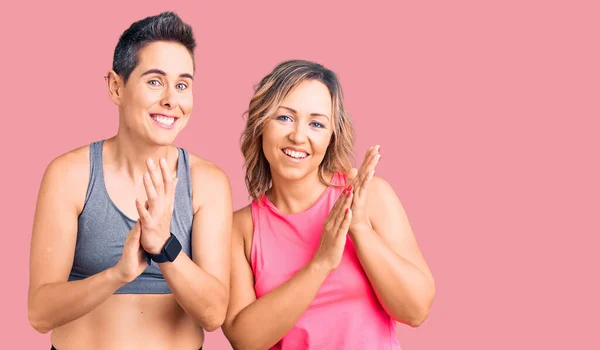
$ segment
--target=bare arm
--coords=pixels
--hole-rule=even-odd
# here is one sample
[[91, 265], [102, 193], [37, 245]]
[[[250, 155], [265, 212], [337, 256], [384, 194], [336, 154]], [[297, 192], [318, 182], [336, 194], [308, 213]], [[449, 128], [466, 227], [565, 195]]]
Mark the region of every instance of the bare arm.
[[357, 247], [357, 254], [379, 300], [390, 315], [396, 320], [415, 327], [423, 323], [426, 319], [435, 294], [435, 287], [432, 275], [420, 251], [405, 212], [399, 200], [388, 183], [379, 178], [374, 178], [369, 185], [368, 212], [372, 227], [363, 226], [355, 232], [351, 232], [351, 236]]
[[168, 263], [160, 264], [160, 268], [173, 292], [174, 296], [185, 311], [197, 320], [202, 327], [208, 331], [216, 330], [222, 325], [225, 317], [229, 296], [229, 285], [232, 207], [229, 181], [223, 172], [215, 167], [210, 172], [205, 169], [201, 169], [196, 172], [192, 171], [194, 188], [201, 198], [200, 205], [194, 216], [192, 235], [192, 249], [193, 261], [183, 253], [172, 265]]
[[89, 157], [85, 157], [86, 147], [58, 158], [49, 165], [45, 173], [41, 184], [36, 207], [31, 244], [30, 263], [30, 280], [28, 302], [28, 311], [30, 323], [39, 332], [44, 333], [86, 315], [103, 302], [135, 275], [125, 276], [114, 267], [83, 280], [67, 282], [72, 265], [77, 235], [77, 218], [85, 196], [89, 171]]
[[287, 281], [257, 300], [254, 288], [254, 278], [245, 248], [250, 246], [250, 242], [244, 242], [244, 237], [249, 237], [252, 230], [252, 220], [249, 207], [235, 213], [234, 218], [231, 287], [231, 298], [223, 330], [226, 336], [235, 349], [265, 349], [274, 345], [286, 335], [310, 305], [322, 284], [331, 271], [339, 265], [346, 240], [346, 235], [351, 217], [351, 212], [344, 212], [350, 205], [351, 198], [344, 195], [344, 199], [339, 201], [331, 212], [336, 216], [337, 222], [331, 222], [331, 229], [325, 228], [319, 249], [312, 260]]
[[427, 316], [435, 293], [434, 280], [417, 244], [405, 212], [398, 198], [389, 184], [380, 178], [374, 178], [375, 168], [381, 157], [378, 146], [372, 146], [367, 152], [360, 170], [353, 169], [349, 172], [347, 180], [353, 187], [354, 198], [352, 208], [355, 214], [350, 227], [350, 235], [355, 244], [358, 257], [365, 272], [380, 302], [385, 309], [395, 320], [415, 327], [423, 323]]
[[[173, 262], [160, 263], [159, 267], [175, 298], [183, 309], [190, 315], [207, 331], [214, 331], [221, 326], [225, 318], [229, 295], [229, 275], [231, 236], [231, 218], [232, 214], [231, 193], [228, 177], [221, 170], [212, 164], [194, 157], [192, 161], [191, 173], [194, 192], [193, 202], [196, 209], [193, 220], [192, 233], [192, 258], [181, 252]], [[170, 181], [171, 177], [165, 165], [162, 169], [164, 176], [160, 177], [160, 171], [155, 171], [155, 182], [160, 183], [159, 178], [165, 179], [165, 187], [171, 186]], [[145, 232], [145, 222], [142, 218], [142, 236]], [[165, 226], [168, 227], [169, 215]], [[142, 207], [137, 210], [143, 212]], [[156, 192], [161, 192], [160, 187]]]

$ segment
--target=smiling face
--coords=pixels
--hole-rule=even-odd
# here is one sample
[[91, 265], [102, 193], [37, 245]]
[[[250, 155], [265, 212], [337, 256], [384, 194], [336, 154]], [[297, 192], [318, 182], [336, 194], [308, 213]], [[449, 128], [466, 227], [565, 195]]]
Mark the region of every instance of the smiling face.
[[113, 101], [119, 106], [120, 118], [120, 130], [138, 138], [159, 145], [169, 145], [186, 125], [190, 117], [193, 106], [192, 86], [194, 69], [193, 59], [188, 50], [181, 44], [170, 42], [157, 41], [147, 45], [138, 52], [139, 63], [131, 73], [125, 85], [122, 79], [114, 73], [109, 80], [109, 93]]
[[315, 80], [304, 80], [289, 92], [282, 102], [280, 106], [267, 122], [262, 135], [262, 146], [263, 152], [270, 166], [271, 172], [275, 176], [290, 180], [295, 180], [303, 178], [310, 174], [317, 173], [319, 166], [324, 158], [333, 133], [332, 101], [330, 91], [322, 82]]

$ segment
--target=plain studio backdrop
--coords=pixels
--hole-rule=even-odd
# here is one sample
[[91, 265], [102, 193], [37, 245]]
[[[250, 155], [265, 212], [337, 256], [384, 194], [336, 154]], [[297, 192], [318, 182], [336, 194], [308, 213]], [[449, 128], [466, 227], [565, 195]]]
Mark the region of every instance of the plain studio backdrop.
[[[197, 39], [194, 113], [176, 144], [218, 164], [231, 178], [235, 210], [247, 204], [239, 140], [253, 86], [279, 62], [292, 58], [318, 61], [338, 73], [357, 130], [356, 157], [359, 166], [368, 146], [380, 143], [383, 156], [376, 173], [391, 183], [405, 207], [422, 250], [436, 279], [437, 295], [426, 323], [416, 329], [398, 324], [398, 336], [405, 349], [599, 349], [597, 314], [600, 310], [598, 300], [599, 193], [600, 44], [599, 7], [597, 1], [406, 1], [402, 2], [258, 1], [248, 2], [166, 1], [38, 2], [3, 2], [1, 28], [2, 44], [2, 188], [2, 347], [24, 349], [49, 349], [50, 337], [36, 333], [27, 321], [29, 248], [35, 203], [43, 170], [53, 158], [70, 150], [113, 135], [117, 129], [117, 110], [108, 97], [103, 76], [111, 68], [113, 51], [120, 35], [133, 21], [171, 9], [193, 26]], [[207, 334], [205, 349], [231, 349], [220, 330]]]

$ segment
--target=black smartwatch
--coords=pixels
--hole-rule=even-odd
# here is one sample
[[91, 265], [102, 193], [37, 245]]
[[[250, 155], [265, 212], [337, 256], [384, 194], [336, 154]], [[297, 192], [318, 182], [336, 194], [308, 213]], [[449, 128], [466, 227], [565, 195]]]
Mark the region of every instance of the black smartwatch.
[[161, 251], [161, 253], [157, 254], [147, 254], [151, 260], [157, 263], [172, 262], [174, 261], [181, 251], [182, 247], [176, 236], [172, 232], [170, 238], [166, 242]]

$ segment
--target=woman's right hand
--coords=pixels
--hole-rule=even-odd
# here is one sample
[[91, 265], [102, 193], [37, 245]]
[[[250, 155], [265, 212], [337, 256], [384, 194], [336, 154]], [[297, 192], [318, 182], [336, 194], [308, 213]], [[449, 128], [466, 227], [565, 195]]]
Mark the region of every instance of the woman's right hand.
[[351, 186], [343, 191], [331, 210], [323, 226], [322, 236], [318, 247], [313, 259], [313, 261], [323, 265], [331, 271], [337, 268], [341, 261], [345, 246], [347, 236], [352, 217], [352, 210], [350, 209], [353, 194]]
[[119, 280], [125, 283], [129, 283], [141, 274], [148, 266], [146, 257], [146, 253], [143, 249], [140, 242], [141, 232], [141, 227], [140, 220], [138, 220], [133, 228], [128, 234], [124, 245], [122, 254], [120, 259], [114, 267], [116, 273]]

